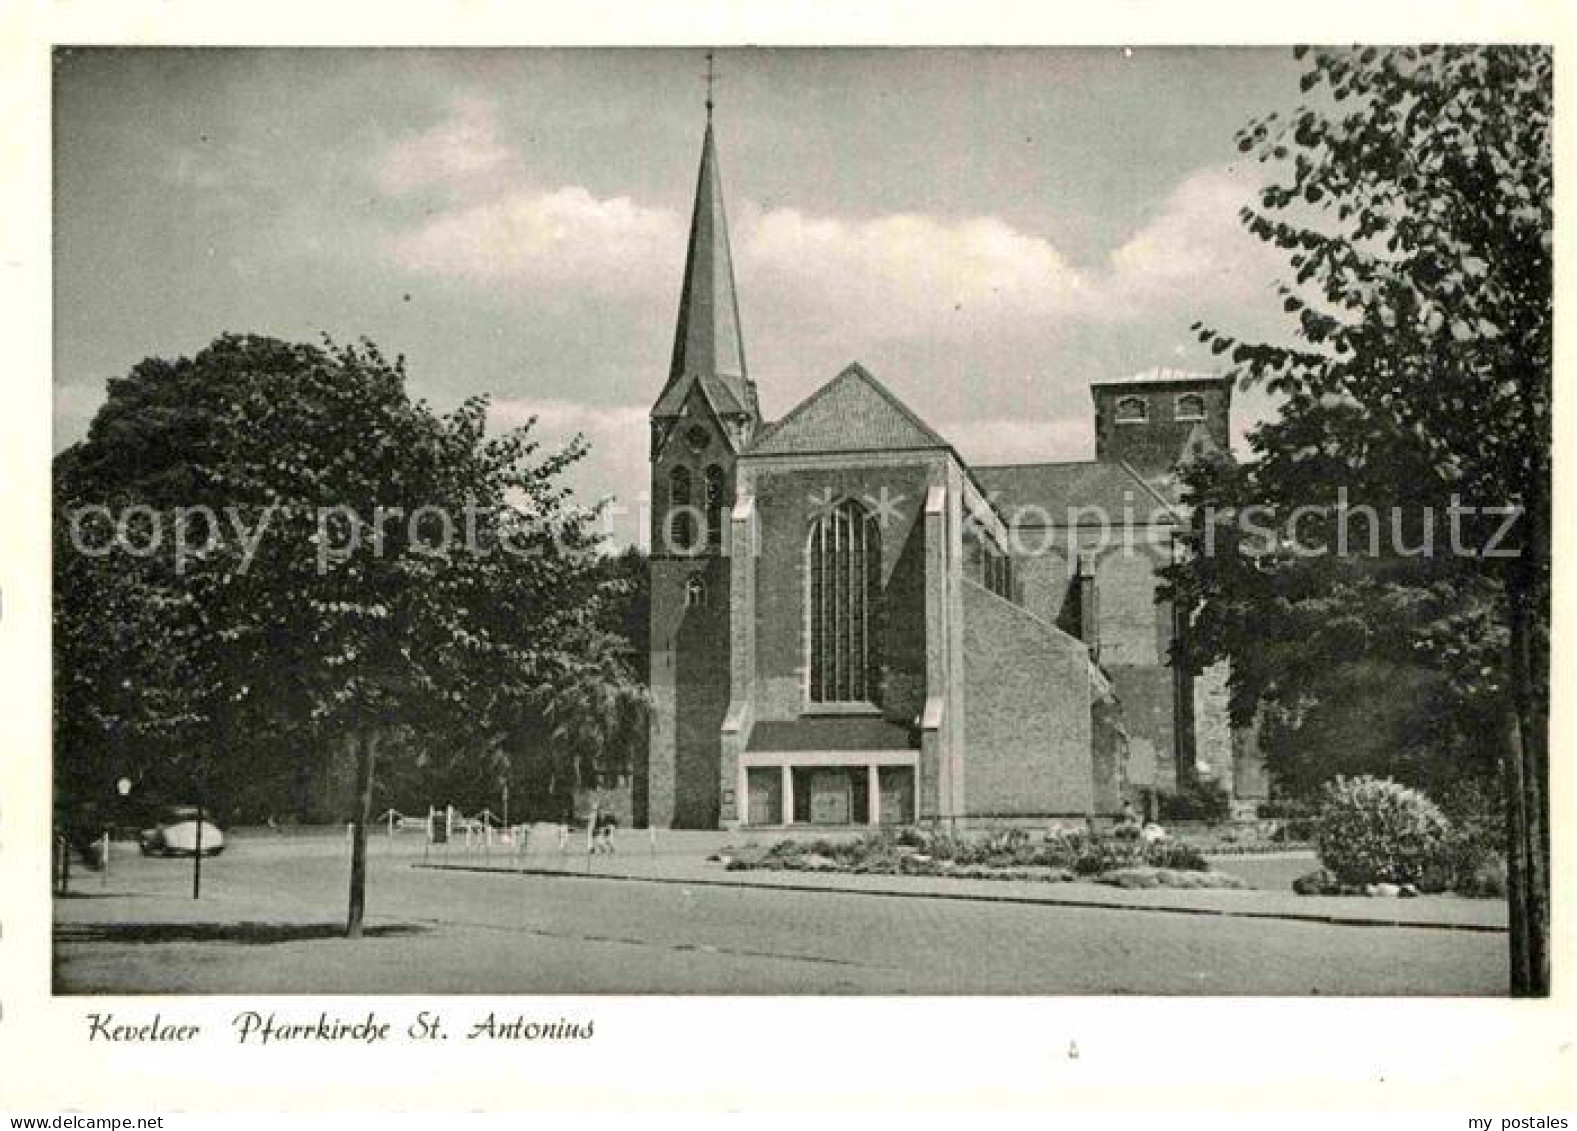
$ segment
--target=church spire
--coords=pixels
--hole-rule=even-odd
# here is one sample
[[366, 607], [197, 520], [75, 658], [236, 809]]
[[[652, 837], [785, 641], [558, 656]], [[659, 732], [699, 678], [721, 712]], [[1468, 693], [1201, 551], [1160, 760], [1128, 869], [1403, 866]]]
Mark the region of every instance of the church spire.
[[753, 413], [754, 408], [746, 368], [721, 183], [711, 120], [712, 91], [709, 57], [707, 116], [669, 378], [659, 405], [659, 411], [695, 379], [701, 379], [711, 392], [720, 387], [734, 403], [714, 405], [720, 413]]
[[713, 118], [715, 73], [714, 68], [714, 53], [710, 51], [706, 52], [707, 67], [706, 80], [707, 88], [707, 94], [705, 102], [707, 123], [709, 127]]

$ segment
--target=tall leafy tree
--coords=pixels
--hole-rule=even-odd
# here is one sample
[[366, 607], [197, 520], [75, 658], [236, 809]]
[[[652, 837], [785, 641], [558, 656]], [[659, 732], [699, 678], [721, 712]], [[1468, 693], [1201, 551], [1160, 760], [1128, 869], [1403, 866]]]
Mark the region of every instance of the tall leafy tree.
[[[544, 455], [527, 426], [489, 435], [486, 399], [474, 398], [445, 415], [407, 397], [403, 362], [384, 358], [373, 346], [306, 345], [228, 334], [189, 360], [144, 362], [111, 388], [87, 438], [58, 464], [58, 524], [68, 529], [85, 507], [102, 506], [121, 516], [132, 505], [149, 528], [165, 532], [157, 553], [108, 555], [92, 565], [126, 581], [102, 590], [77, 577], [84, 556], [73, 551], [58, 559], [57, 629], [65, 640], [63, 720], [90, 727], [115, 700], [111, 681], [91, 676], [125, 661], [104, 662], [86, 627], [106, 613], [101, 600], [115, 594], [136, 607], [120, 644], [135, 665], [121, 682], [137, 692], [125, 715], [146, 730], [175, 733], [221, 776], [247, 773], [244, 751], [257, 728], [282, 730], [311, 746], [343, 741], [355, 753], [357, 794], [347, 932], [359, 936], [364, 918], [366, 842], [378, 748], [395, 733], [451, 748], [493, 752], [517, 713], [597, 660], [584, 652], [609, 587], [596, 562], [592, 515], [575, 506], [561, 473], [585, 452], [581, 441]], [[623, 672], [598, 668], [612, 682]]]
[[650, 700], [646, 687], [630, 681], [626, 639], [598, 631], [585, 640], [586, 661], [540, 691], [533, 705], [544, 726], [553, 756], [549, 769], [549, 795], [558, 798], [573, 797], [573, 791], [611, 775], [628, 773], [645, 749]]
[[[1270, 636], [1284, 634], [1315, 597], [1325, 603], [1327, 631], [1361, 653], [1366, 633], [1387, 630], [1476, 695], [1502, 694], [1508, 722], [1503, 757], [1512, 897], [1512, 987], [1517, 995], [1548, 993], [1548, 866], [1547, 735], [1552, 323], [1552, 58], [1544, 47], [1425, 47], [1303, 50], [1305, 106], [1252, 121], [1239, 135], [1239, 147], [1270, 166], [1273, 178], [1242, 218], [1249, 231], [1286, 254], [1291, 276], [1279, 288], [1295, 337], [1286, 343], [1244, 342], [1212, 327], [1198, 327], [1202, 340], [1230, 358], [1242, 383], [1263, 385], [1281, 398], [1281, 416], [1251, 434], [1252, 466], [1196, 470], [1192, 561], [1176, 574], [1180, 595], [1195, 608], [1195, 659], [1231, 655], [1239, 712], [1286, 672], [1254, 655], [1253, 610], [1266, 612]], [[1284, 538], [1240, 538], [1203, 509], [1340, 503], [1401, 507], [1404, 546], [1415, 549], [1432, 514], [1438, 539], [1433, 553], [1311, 561]], [[1306, 528], [1304, 540], [1330, 546], [1336, 519], [1330, 514]], [[1498, 508], [1511, 508], [1511, 532], [1501, 540]], [[1484, 512], [1450, 518], [1452, 501]], [[1456, 547], [1447, 545], [1453, 520], [1463, 528]], [[1468, 639], [1487, 620], [1492, 630]]]

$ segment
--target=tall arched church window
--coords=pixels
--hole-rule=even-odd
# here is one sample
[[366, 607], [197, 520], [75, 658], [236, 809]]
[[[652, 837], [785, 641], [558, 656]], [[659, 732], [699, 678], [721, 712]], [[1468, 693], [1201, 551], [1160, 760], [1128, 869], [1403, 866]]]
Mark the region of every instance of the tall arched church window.
[[1118, 399], [1116, 407], [1116, 420], [1120, 423], [1144, 422], [1148, 415], [1146, 402], [1143, 398], [1135, 396], [1128, 396]]
[[1205, 403], [1203, 397], [1196, 394], [1185, 394], [1178, 397], [1176, 402], [1175, 417], [1178, 421], [1198, 421], [1205, 419]]
[[725, 473], [720, 466], [713, 464], [706, 468], [705, 477], [707, 536], [709, 545], [714, 548], [721, 546], [726, 504], [725, 497]]
[[875, 698], [877, 662], [874, 635], [880, 572], [880, 535], [878, 525], [861, 505], [851, 500], [843, 502], [812, 526], [807, 547], [810, 699], [816, 703], [870, 702]]
[[695, 540], [695, 515], [688, 509], [692, 502], [692, 490], [690, 470], [683, 466], [675, 466], [670, 473], [670, 512], [666, 530], [673, 543], [673, 548], [684, 550], [691, 548]]

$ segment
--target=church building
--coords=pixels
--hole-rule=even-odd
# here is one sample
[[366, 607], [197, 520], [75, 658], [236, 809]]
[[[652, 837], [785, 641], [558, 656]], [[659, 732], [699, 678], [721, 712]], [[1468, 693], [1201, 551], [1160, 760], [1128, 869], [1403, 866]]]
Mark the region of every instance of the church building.
[[1029, 822], [1115, 814], [1125, 802], [1207, 777], [1233, 788], [1240, 739], [1227, 727], [1221, 673], [1194, 679], [1168, 663], [1174, 613], [1156, 599], [1157, 571], [1172, 559], [1180, 518], [1174, 469], [1182, 459], [1229, 446], [1230, 383], [1221, 377], [1160, 371], [1093, 386], [1094, 461], [972, 466], [911, 407], [855, 362], [775, 421], [767, 419], [747, 368], [714, 135], [707, 121], [671, 365], [650, 414], [652, 716], [643, 805], [653, 826], [694, 828]]

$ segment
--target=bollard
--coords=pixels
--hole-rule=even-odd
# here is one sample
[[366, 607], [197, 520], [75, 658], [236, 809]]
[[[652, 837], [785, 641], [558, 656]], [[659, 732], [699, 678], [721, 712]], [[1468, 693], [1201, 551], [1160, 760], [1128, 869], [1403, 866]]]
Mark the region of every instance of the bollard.
[[106, 831], [101, 838], [101, 886], [107, 886], [109, 874], [110, 852], [110, 834]]

